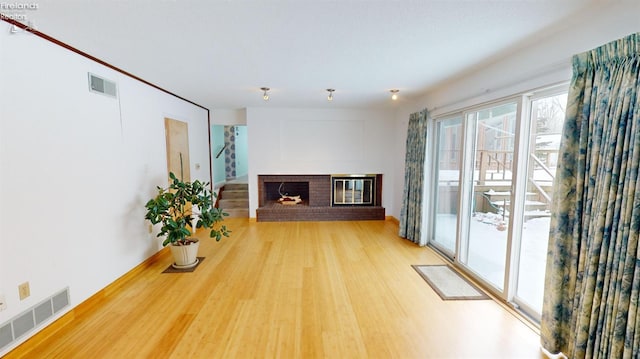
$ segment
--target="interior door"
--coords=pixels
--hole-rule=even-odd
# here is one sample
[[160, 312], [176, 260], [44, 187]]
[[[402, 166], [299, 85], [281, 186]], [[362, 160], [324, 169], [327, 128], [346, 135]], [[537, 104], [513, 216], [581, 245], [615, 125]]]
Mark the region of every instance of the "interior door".
[[173, 172], [176, 176], [184, 181], [190, 181], [189, 143], [188, 138], [188, 123], [168, 118], [165, 118], [165, 127], [167, 154], [167, 163], [168, 173]]

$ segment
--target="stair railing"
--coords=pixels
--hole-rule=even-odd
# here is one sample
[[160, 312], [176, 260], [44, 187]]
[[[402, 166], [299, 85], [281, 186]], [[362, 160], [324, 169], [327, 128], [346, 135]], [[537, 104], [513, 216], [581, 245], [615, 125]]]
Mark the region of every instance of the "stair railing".
[[[537, 165], [541, 168], [550, 176], [552, 181], [555, 179], [555, 175], [534, 153], [530, 153], [531, 157]], [[545, 199], [547, 203], [551, 203], [551, 197], [535, 179], [532, 175], [529, 180]]]
[[[511, 153], [511, 151], [489, 150], [478, 150], [477, 153], [479, 157], [477, 167], [479, 171], [479, 183], [484, 183], [487, 178], [487, 172], [490, 170], [495, 169], [497, 174], [502, 174], [502, 180], [505, 180], [507, 171], [512, 169], [511, 168], [512, 161], [508, 157]], [[499, 155], [502, 155], [502, 162], [499, 158]], [[486, 156], [487, 161], [483, 160]], [[495, 162], [495, 165], [492, 163]], [[492, 179], [494, 179], [492, 175]]]

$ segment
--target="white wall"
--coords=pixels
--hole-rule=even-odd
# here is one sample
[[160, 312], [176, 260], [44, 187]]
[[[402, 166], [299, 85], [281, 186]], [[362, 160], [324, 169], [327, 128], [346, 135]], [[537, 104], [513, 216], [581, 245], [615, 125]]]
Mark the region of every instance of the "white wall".
[[427, 107], [432, 118], [456, 110], [509, 96], [514, 94], [568, 81], [571, 77], [571, 60], [572, 56], [636, 32], [640, 31], [640, 23], [637, 18], [640, 13], [640, 1], [623, 0], [597, 2], [596, 6], [557, 25], [541, 37], [537, 37], [521, 44], [507, 53], [499, 54], [485, 64], [456, 78], [450, 79], [398, 111], [396, 116], [397, 132], [397, 151], [395, 155], [397, 167], [392, 210], [391, 214], [399, 218], [402, 201], [403, 179], [406, 133], [409, 114]]
[[[192, 179], [210, 181], [207, 111], [114, 71], [47, 41], [26, 33], [10, 34], [7, 23], [0, 23], [0, 181], [0, 293], [6, 296], [8, 309], [0, 312], [0, 324], [68, 286], [71, 302], [70, 307], [74, 307], [158, 251], [161, 245], [144, 220], [144, 204], [155, 192], [155, 186], [166, 184], [166, 158], [164, 117], [188, 122]], [[88, 92], [88, 71], [118, 83], [119, 99]], [[30, 282], [31, 296], [21, 302], [18, 296], [18, 284]], [[13, 345], [0, 350], [0, 356], [12, 349]]]
[[225, 125], [246, 125], [246, 109], [214, 109], [212, 111], [211, 120], [212, 124]]
[[249, 163], [250, 216], [255, 218], [258, 203], [257, 176], [261, 174], [330, 174], [353, 173], [383, 173], [383, 183], [382, 206], [391, 206], [391, 190], [394, 185], [395, 140], [389, 135], [395, 132], [394, 112], [382, 110], [267, 108], [266, 108], [247, 108], [247, 120]]
[[391, 200], [391, 206], [387, 210], [387, 215], [392, 216], [399, 220], [402, 206], [404, 185], [405, 158], [406, 156], [406, 144], [408, 125], [410, 113], [405, 107], [404, 109], [398, 110], [395, 115], [396, 117], [394, 134], [395, 150], [395, 157], [393, 163], [394, 182], [394, 187], [390, 189], [392, 197]]

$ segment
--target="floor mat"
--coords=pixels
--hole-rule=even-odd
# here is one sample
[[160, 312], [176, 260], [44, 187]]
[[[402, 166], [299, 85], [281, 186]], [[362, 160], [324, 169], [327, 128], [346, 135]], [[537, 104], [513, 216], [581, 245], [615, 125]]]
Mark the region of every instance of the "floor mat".
[[448, 265], [411, 265], [420, 275], [438, 294], [444, 300], [467, 300], [490, 299], [485, 293], [460, 275]]

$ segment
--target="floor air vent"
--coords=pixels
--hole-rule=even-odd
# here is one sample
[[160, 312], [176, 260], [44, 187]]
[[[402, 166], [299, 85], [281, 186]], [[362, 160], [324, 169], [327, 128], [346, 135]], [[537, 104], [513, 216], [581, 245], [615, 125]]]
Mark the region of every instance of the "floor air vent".
[[102, 78], [91, 73], [88, 73], [89, 79], [89, 87], [90, 91], [107, 95], [116, 98], [117, 96], [117, 86], [115, 82]]
[[64, 308], [69, 305], [69, 288], [65, 289], [46, 299], [11, 319], [7, 322], [0, 324], [0, 351], [18, 339], [40, 326], [54, 315]]

